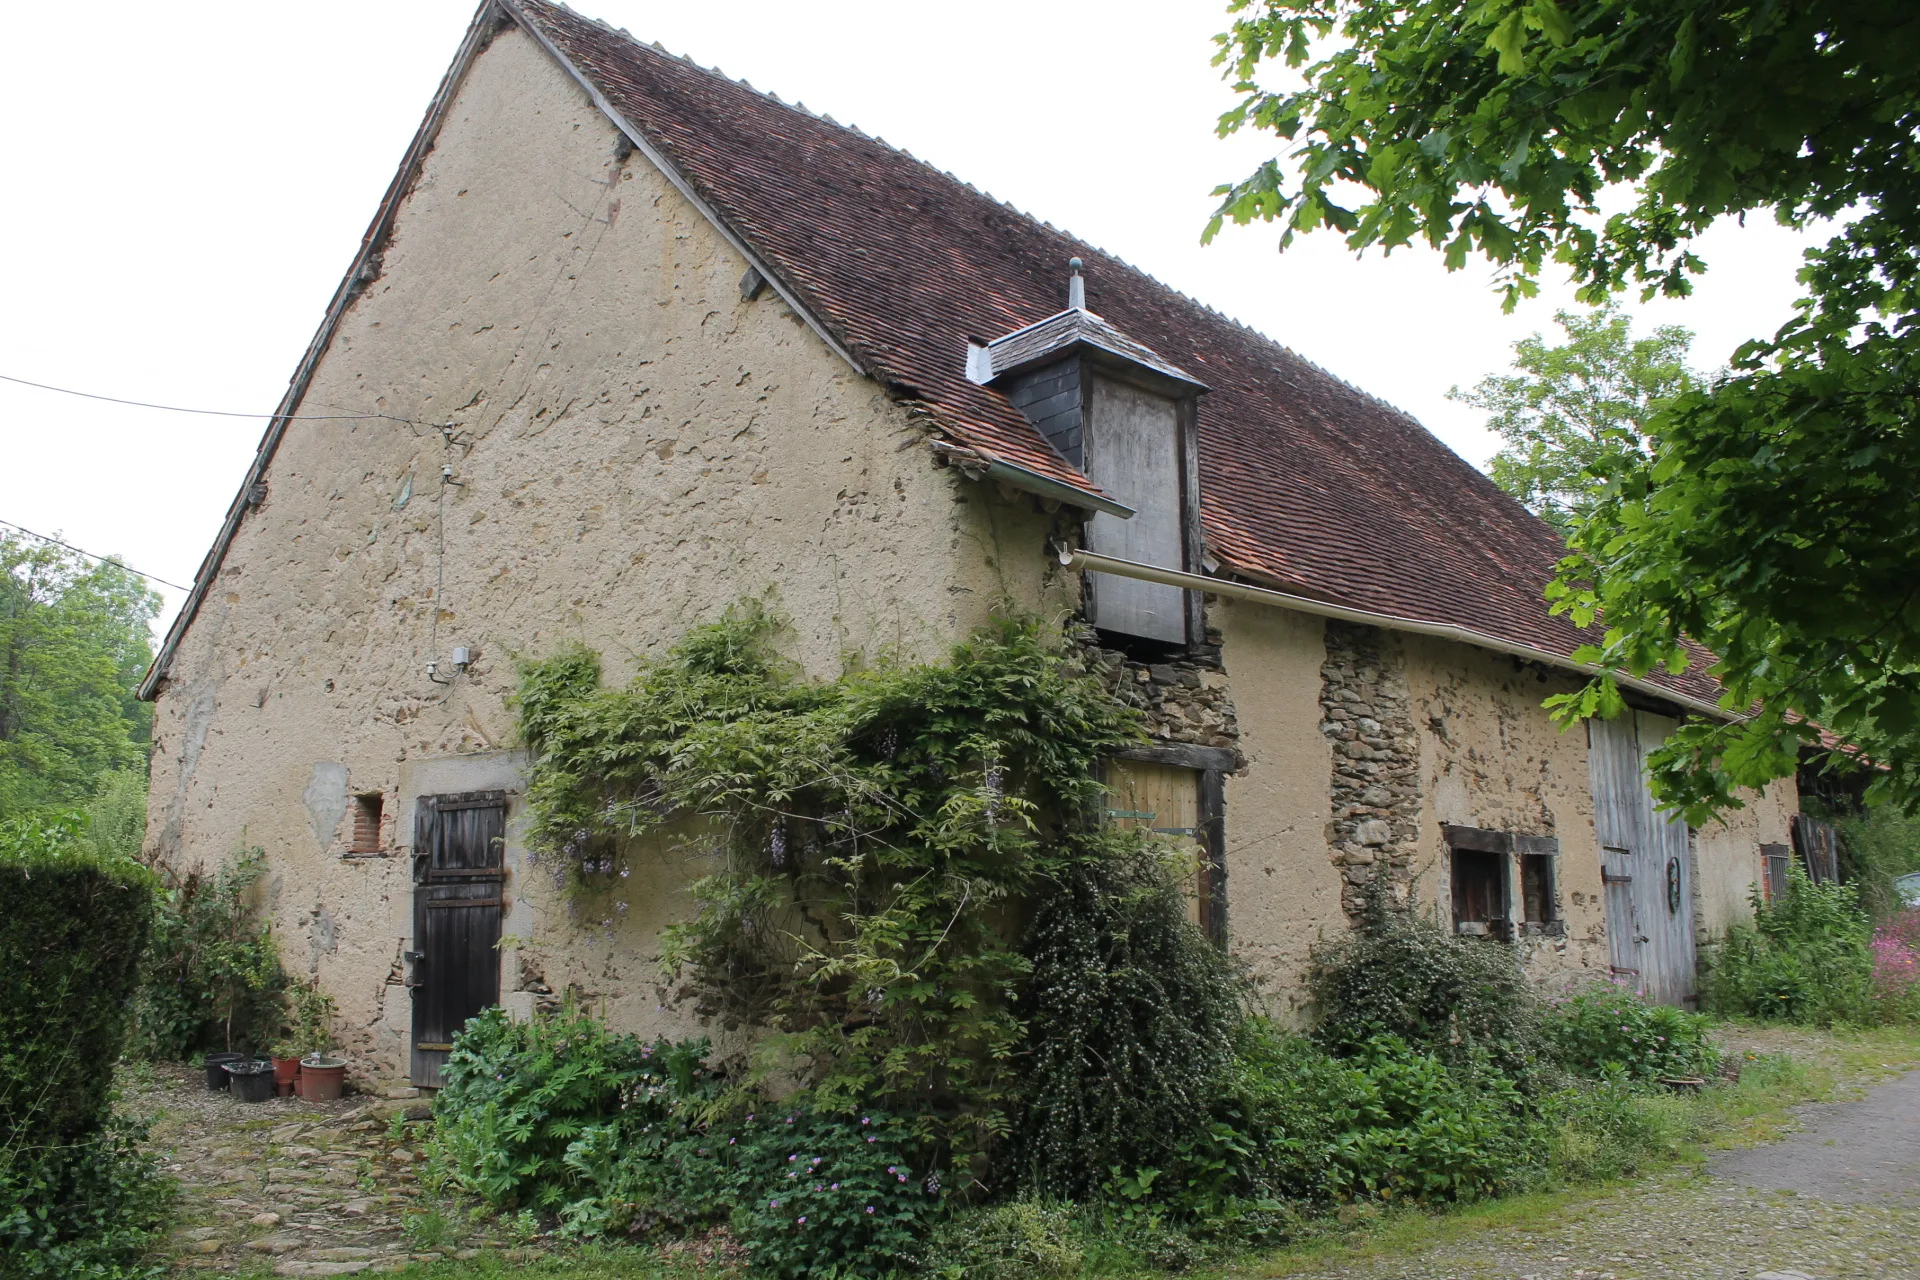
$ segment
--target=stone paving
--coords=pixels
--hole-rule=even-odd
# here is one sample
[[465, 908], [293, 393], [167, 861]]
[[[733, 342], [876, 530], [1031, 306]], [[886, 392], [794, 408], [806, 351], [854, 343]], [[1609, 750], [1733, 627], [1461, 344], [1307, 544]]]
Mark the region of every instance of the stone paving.
[[[151, 1141], [180, 1185], [179, 1224], [173, 1235], [174, 1265], [179, 1274], [218, 1272], [288, 1276], [332, 1276], [399, 1270], [414, 1261], [473, 1255], [468, 1250], [503, 1243], [460, 1232], [461, 1222], [424, 1214], [416, 1170], [420, 1129], [427, 1110], [419, 1099], [351, 1096], [330, 1104], [284, 1099], [250, 1105], [206, 1088], [203, 1071], [165, 1064], [152, 1069], [150, 1078], [123, 1081], [124, 1109], [156, 1118]], [[420, 1229], [430, 1219], [436, 1231]]]

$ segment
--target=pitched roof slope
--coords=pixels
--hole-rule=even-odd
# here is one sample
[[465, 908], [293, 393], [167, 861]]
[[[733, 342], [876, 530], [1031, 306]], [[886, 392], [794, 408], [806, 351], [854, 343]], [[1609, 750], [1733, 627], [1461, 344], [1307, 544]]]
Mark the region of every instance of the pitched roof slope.
[[[1563, 548], [1552, 531], [1408, 416], [1104, 253], [1030, 218], [888, 145], [663, 52], [544, 0], [509, 1], [655, 147], [871, 373], [927, 407], [939, 424], [967, 443], [1081, 489], [1090, 484], [1047, 445], [1003, 395], [966, 379], [966, 345], [1029, 325], [1060, 310], [1069, 258], [1085, 258], [1089, 308], [1210, 387], [1198, 408], [1203, 516], [1209, 553], [1225, 566], [1288, 591], [1365, 610], [1460, 626], [1565, 656], [1589, 636], [1547, 612], [1541, 593]], [[1709, 700], [1719, 692], [1711, 680], [1689, 673], [1675, 689]]]

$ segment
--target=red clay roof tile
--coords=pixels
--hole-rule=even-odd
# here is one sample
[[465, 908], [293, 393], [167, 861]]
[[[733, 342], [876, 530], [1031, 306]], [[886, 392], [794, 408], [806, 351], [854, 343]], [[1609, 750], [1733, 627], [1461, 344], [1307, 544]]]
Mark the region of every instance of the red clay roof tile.
[[[967, 380], [967, 343], [1009, 333], [1061, 311], [1068, 259], [1086, 259], [1088, 306], [1129, 336], [1211, 388], [1198, 402], [1203, 520], [1209, 553], [1226, 568], [1287, 591], [1366, 610], [1455, 625], [1565, 656], [1595, 636], [1549, 614], [1541, 593], [1563, 548], [1555, 533], [1404, 413], [1348, 385], [1278, 344], [1102, 253], [857, 130], [848, 129], [651, 47], [545, 0], [510, 0], [564, 56], [658, 150], [871, 374], [925, 407], [935, 422], [965, 443], [1084, 490], [1094, 487], [1047, 444], [1001, 393]], [[1717, 699], [1719, 686], [1696, 667], [1681, 678], [1654, 678], [1695, 698]]]

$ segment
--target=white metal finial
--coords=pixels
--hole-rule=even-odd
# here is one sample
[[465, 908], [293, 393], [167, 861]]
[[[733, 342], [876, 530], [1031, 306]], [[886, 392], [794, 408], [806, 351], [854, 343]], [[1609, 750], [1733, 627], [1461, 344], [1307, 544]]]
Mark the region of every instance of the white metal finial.
[[1084, 278], [1082, 272], [1084, 265], [1082, 259], [1075, 257], [1069, 261], [1070, 275], [1068, 305], [1069, 309], [1084, 310], [1086, 305]]

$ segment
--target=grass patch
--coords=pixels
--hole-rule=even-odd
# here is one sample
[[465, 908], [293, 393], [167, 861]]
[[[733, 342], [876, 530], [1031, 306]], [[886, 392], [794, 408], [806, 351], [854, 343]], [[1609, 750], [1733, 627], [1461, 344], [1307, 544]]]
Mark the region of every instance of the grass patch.
[[[1920, 1065], [1920, 1027], [1883, 1027], [1798, 1034], [1791, 1053], [1739, 1051], [1743, 1071], [1738, 1083], [1713, 1085], [1696, 1095], [1653, 1095], [1642, 1101], [1659, 1146], [1648, 1168], [1702, 1165], [1711, 1151], [1775, 1141], [1795, 1126], [1792, 1108], [1808, 1103], [1843, 1101], [1859, 1095], [1865, 1088]], [[1518, 1195], [1439, 1210], [1398, 1207], [1383, 1211], [1357, 1205], [1345, 1221], [1329, 1220], [1325, 1235], [1240, 1260], [1226, 1270], [1237, 1276], [1284, 1277], [1345, 1260], [1406, 1256], [1489, 1230], [1522, 1228], [1541, 1221], [1574, 1222], [1592, 1207], [1595, 1190], [1630, 1182], [1629, 1178]], [[1753, 1028], [1741, 1021], [1724, 1026], [1725, 1038], [1739, 1046]]]

